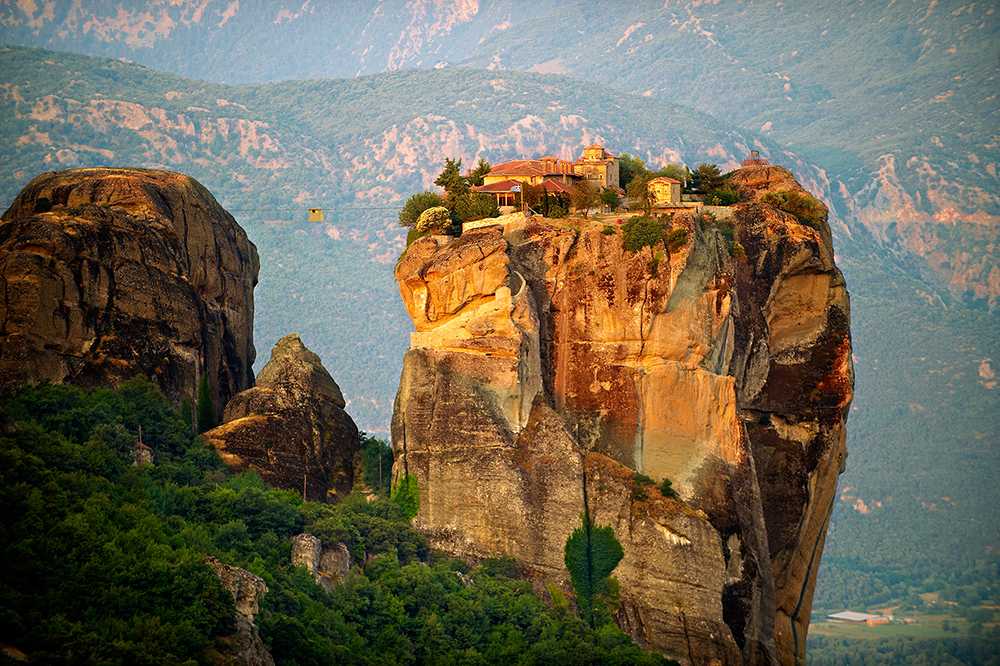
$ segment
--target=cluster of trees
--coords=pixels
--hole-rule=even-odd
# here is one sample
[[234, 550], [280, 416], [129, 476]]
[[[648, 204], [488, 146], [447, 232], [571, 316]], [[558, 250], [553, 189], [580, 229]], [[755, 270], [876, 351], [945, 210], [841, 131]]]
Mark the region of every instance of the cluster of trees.
[[[518, 574], [513, 559], [488, 560], [476, 568], [429, 551], [426, 540], [408, 526], [420, 494], [412, 482], [402, 483], [386, 498], [386, 475], [375, 500], [358, 491], [336, 506], [304, 502], [296, 492], [269, 489], [254, 472], [233, 476], [150, 382], [138, 377], [113, 390], [39, 384], [0, 397], [0, 601], [0, 642], [26, 653], [33, 663], [217, 664], [235, 628], [234, 599], [203, 559], [207, 554], [263, 577], [268, 587], [256, 622], [278, 666], [330, 664], [668, 664], [662, 657], [645, 653], [612, 624], [581, 620], [561, 594], [547, 605]], [[305, 569], [292, 567], [290, 537], [307, 530], [327, 543], [342, 542], [350, 549], [353, 570], [344, 583], [327, 594]], [[377, 491], [379, 457], [386, 466], [389, 445], [366, 435], [359, 460], [366, 483]], [[140, 423], [144, 441], [155, 450], [155, 464], [131, 464]]]
[[649, 216], [653, 201], [648, 186], [649, 181], [655, 178], [666, 177], [674, 179], [680, 183], [682, 192], [702, 194], [705, 203], [711, 205], [731, 205], [739, 202], [739, 196], [727, 179], [730, 174], [722, 174], [718, 166], [703, 162], [693, 172], [685, 165], [669, 163], [654, 171], [647, 168], [644, 161], [640, 158], [626, 153], [619, 157], [619, 177], [621, 186], [626, 189], [629, 199]]
[[500, 213], [495, 200], [489, 195], [471, 191], [470, 186], [481, 186], [492, 166], [484, 158], [480, 158], [476, 167], [466, 177], [461, 174], [462, 159], [446, 158], [445, 167], [433, 183], [444, 189], [444, 196], [428, 190], [413, 195], [406, 200], [398, 215], [400, 226], [409, 228], [412, 232], [407, 245], [418, 235], [430, 233], [445, 233], [460, 235], [462, 223], [492, 217], [498, 217]]

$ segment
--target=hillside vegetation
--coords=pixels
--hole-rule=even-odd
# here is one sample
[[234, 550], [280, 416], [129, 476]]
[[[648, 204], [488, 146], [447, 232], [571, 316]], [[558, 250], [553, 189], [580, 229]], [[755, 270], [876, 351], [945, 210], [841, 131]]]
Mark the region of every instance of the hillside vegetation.
[[[213, 448], [206, 447], [149, 381], [138, 377], [118, 389], [87, 392], [72, 387], [43, 384], [0, 397], [0, 507], [0, 642], [26, 654], [30, 664], [219, 664], [235, 628], [233, 597], [203, 560], [207, 554], [263, 577], [267, 587], [256, 622], [278, 666], [336, 664], [676, 664], [643, 652], [611, 623], [592, 629], [577, 617], [561, 597], [550, 607], [535, 594], [529, 581], [518, 580], [513, 560], [488, 560], [476, 567], [430, 553], [423, 537], [410, 529], [404, 509], [384, 496], [371, 501], [359, 490], [337, 507], [305, 502], [294, 492], [269, 489], [254, 472], [230, 476]], [[291, 567], [291, 537], [305, 530], [329, 543], [347, 543], [353, 571], [328, 594], [303, 567]], [[130, 465], [139, 425], [145, 442], [155, 450], [155, 464]], [[369, 439], [365, 447], [386, 447]]]

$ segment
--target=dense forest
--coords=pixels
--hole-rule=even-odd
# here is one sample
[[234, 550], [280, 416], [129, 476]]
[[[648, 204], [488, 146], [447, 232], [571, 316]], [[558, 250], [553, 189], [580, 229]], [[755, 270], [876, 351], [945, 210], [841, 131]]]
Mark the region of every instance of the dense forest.
[[[592, 627], [578, 618], [568, 599], [556, 590], [547, 605], [517, 573], [516, 561], [505, 559], [486, 560], [475, 567], [430, 551], [424, 538], [409, 527], [406, 503], [378, 492], [377, 459], [389, 453], [386, 443], [368, 437], [358, 461], [370, 485], [336, 506], [304, 502], [295, 492], [270, 489], [252, 472], [231, 476], [214, 450], [192, 435], [190, 426], [145, 378], [136, 378], [118, 388], [89, 391], [44, 383], [0, 398], [0, 569], [0, 642], [23, 653], [35, 664], [215, 664], [235, 628], [233, 598], [205, 562], [205, 554], [263, 577], [269, 590], [260, 601], [259, 632], [279, 666], [331, 664], [667, 664], [671, 661], [643, 652], [611, 622]], [[291, 566], [291, 537], [304, 531], [320, 537], [325, 544], [346, 543], [353, 561], [347, 579], [327, 593], [305, 568]], [[155, 451], [154, 464], [133, 465], [133, 448], [141, 425], [143, 442]]]

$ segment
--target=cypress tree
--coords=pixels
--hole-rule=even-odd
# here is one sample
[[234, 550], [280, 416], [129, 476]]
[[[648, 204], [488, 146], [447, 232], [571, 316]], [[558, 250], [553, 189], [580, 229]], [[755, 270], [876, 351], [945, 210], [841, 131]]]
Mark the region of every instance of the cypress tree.
[[215, 427], [214, 409], [212, 396], [207, 374], [203, 374], [200, 381], [197, 403], [197, 420], [198, 432], [202, 433]]

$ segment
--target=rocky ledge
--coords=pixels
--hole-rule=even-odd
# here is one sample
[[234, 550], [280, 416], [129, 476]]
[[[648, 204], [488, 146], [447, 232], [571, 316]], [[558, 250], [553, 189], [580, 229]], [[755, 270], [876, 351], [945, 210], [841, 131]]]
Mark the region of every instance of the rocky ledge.
[[0, 221], [0, 390], [48, 379], [87, 387], [113, 385], [139, 374], [147, 375], [179, 407], [184, 399], [195, 405], [200, 376], [208, 375], [218, 415], [228, 399], [253, 383], [253, 292], [259, 269], [258, 253], [244, 231], [201, 184], [184, 174], [143, 169], [91, 168], [41, 174], [21, 191]]
[[[612, 222], [559, 221], [511, 216], [458, 237], [430, 236], [413, 241], [395, 269], [400, 292], [416, 328], [405, 360], [393, 420], [394, 475], [416, 476], [422, 501], [415, 523], [439, 549], [472, 559], [507, 553], [518, 559], [527, 574], [571, 592], [562, 547], [584, 513], [599, 525], [612, 525], [626, 555], [614, 574], [622, 586], [617, 623], [643, 645], [687, 664], [803, 663], [815, 579], [839, 475], [845, 462], [845, 420], [853, 393], [848, 294], [835, 264], [825, 214], [807, 226], [794, 216], [759, 201], [769, 191], [803, 191], [786, 170], [740, 171], [742, 202], [733, 208], [733, 242], [710, 220], [691, 210], [664, 218], [660, 240], [634, 253], [624, 249], [622, 228]], [[671, 481], [680, 499], [633, 491], [636, 472]]]

